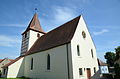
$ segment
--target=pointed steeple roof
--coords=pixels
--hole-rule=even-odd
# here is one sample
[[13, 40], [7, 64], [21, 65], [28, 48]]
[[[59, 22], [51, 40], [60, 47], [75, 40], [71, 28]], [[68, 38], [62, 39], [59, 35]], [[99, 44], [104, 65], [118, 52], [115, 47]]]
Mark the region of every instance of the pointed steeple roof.
[[68, 22], [64, 24], [59, 27], [56, 28], [42, 36], [36, 40], [36, 41], [30, 49], [30, 50], [27, 51], [29, 52], [26, 52], [26, 55], [28, 55], [40, 52], [48, 49], [62, 45], [63, 45], [70, 42], [72, 39], [74, 35], [76, 29], [78, 25], [78, 23], [81, 17], [81, 15]]
[[46, 32], [43, 31], [39, 21], [37, 13], [35, 13], [27, 28], [25, 31], [26, 32], [21, 33], [23, 34], [27, 32], [29, 30], [31, 30], [39, 32], [44, 34]]

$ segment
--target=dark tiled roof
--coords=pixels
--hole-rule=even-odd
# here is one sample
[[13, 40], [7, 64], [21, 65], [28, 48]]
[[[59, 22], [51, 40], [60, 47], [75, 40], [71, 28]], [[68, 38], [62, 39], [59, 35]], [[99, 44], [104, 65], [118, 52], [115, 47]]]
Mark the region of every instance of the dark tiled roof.
[[11, 60], [11, 62], [7, 64], [2, 67], [3, 68], [7, 67], [14, 63], [23, 57], [24, 56], [19, 56], [21, 57], [17, 57], [15, 60]]
[[98, 61], [98, 65], [101, 66], [106, 66], [108, 65], [99, 59], [97, 59]]
[[[77, 26], [80, 18], [82, 16], [79, 16], [74, 19], [68, 22], [53, 30], [49, 32], [38, 38], [34, 44], [26, 54], [27, 55], [28, 55], [40, 52], [41, 51], [45, 50], [58, 46], [65, 44], [70, 42], [73, 36]], [[17, 61], [23, 57], [25, 57], [23, 56], [21, 57], [19, 57], [17, 58], [13, 61], [9, 63], [2, 67], [4, 68], [9, 66]]]
[[39, 38], [38, 39], [26, 54], [28, 55], [31, 54], [39, 52], [45, 50], [58, 46], [62, 45], [66, 43], [70, 42], [73, 36], [79, 21], [80, 17], [79, 15], [78, 17], [77, 17], [72, 20], [68, 22], [53, 30], [47, 33]]
[[45, 32], [43, 31], [38, 18], [38, 15], [35, 13], [27, 28], [25, 31], [24, 33], [23, 31], [23, 34], [27, 32], [28, 30], [32, 30], [45, 34]]

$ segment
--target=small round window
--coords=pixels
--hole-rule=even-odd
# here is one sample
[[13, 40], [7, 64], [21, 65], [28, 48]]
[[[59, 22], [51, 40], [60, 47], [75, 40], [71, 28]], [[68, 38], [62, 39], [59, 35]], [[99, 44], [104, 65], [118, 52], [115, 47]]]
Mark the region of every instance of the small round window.
[[86, 34], [83, 30], [82, 33], [83, 38], [86, 38]]

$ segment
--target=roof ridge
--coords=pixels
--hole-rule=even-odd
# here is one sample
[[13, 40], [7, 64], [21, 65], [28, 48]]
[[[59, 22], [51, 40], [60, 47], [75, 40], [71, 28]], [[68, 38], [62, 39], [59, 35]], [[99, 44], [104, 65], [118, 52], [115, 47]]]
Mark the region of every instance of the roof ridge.
[[26, 54], [30, 54], [42, 51], [47, 49], [61, 45], [66, 43], [70, 42], [73, 36], [77, 26], [80, 18], [81, 16], [81, 15], [69, 21], [54, 29], [50, 31], [44, 35], [38, 38], [31, 48], [30, 49]]
[[38, 14], [36, 13], [35, 13], [27, 28], [25, 31], [26, 32], [21, 33], [23, 34], [27, 32], [29, 30], [37, 31], [38, 32], [45, 33], [42, 28], [40, 24], [40, 22], [38, 18]]

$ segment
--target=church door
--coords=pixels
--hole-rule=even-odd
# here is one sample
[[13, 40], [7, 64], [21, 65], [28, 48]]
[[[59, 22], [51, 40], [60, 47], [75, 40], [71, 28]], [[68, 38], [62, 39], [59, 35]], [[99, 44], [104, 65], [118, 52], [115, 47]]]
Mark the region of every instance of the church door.
[[91, 79], [91, 72], [90, 68], [87, 68], [87, 79]]

